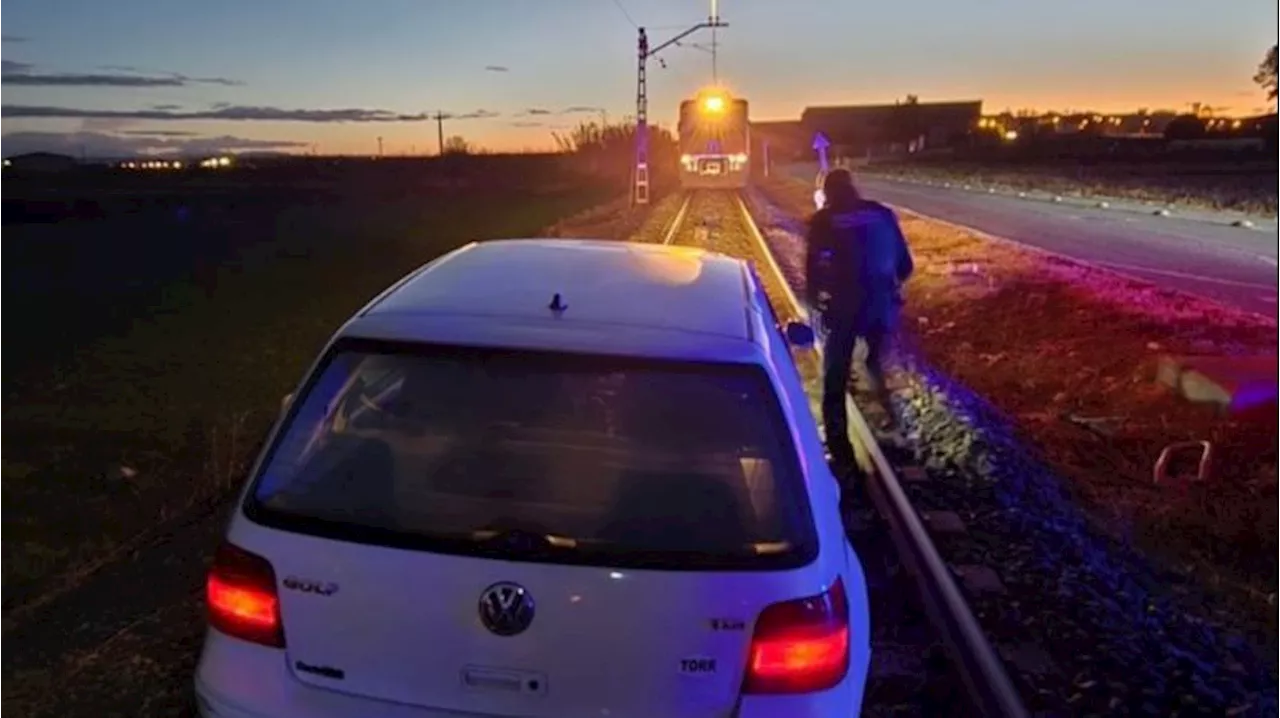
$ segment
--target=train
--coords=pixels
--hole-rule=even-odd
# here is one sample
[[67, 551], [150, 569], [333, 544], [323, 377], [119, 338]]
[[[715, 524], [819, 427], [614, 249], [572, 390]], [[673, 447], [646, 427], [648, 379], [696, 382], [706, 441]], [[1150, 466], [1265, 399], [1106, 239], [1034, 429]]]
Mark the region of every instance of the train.
[[734, 97], [722, 88], [708, 88], [681, 102], [678, 129], [681, 186], [685, 189], [738, 189], [747, 186], [750, 171], [750, 151], [751, 145], [748, 106], [746, 99]]

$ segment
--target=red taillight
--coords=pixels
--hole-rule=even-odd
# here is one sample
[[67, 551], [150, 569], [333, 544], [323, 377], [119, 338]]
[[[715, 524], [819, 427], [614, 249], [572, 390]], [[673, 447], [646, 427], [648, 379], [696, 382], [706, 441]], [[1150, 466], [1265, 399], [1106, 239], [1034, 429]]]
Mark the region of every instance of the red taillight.
[[285, 647], [274, 572], [270, 563], [264, 558], [228, 543], [219, 547], [207, 578], [206, 591], [210, 625], [222, 633], [247, 641], [271, 647]]
[[847, 673], [849, 662], [849, 630], [847, 600], [841, 579], [837, 578], [830, 590], [823, 594], [803, 599], [770, 605], [761, 614], [755, 626], [743, 688], [743, 693], [766, 694], [815, 692], [830, 688], [840, 682]]

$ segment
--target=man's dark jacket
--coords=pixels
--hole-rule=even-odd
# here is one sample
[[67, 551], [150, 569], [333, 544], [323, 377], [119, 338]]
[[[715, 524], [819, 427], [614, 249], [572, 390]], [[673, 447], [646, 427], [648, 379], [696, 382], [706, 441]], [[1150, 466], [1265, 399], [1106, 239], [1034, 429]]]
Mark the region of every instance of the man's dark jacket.
[[[824, 312], [829, 316], [853, 321], [860, 329], [890, 328], [895, 321], [901, 301], [899, 287], [912, 273], [914, 264], [896, 216], [887, 206], [860, 198], [841, 203], [833, 203], [815, 213], [810, 221], [807, 240], [806, 273], [807, 297], [811, 305], [825, 304]], [[820, 292], [828, 295], [823, 302]]]

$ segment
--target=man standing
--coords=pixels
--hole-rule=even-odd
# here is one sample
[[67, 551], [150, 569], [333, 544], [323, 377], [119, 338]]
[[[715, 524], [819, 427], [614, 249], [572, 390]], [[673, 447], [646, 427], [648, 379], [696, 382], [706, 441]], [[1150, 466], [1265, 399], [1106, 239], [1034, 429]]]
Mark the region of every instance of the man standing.
[[826, 176], [823, 186], [825, 204], [811, 219], [807, 236], [806, 287], [808, 303], [820, 312], [828, 332], [824, 365], [822, 411], [828, 451], [836, 465], [852, 468], [855, 456], [849, 439], [845, 398], [857, 339], [866, 341], [868, 381], [889, 418], [891, 430], [897, 428], [884, 375], [884, 355], [896, 326], [902, 302], [900, 286], [913, 273], [913, 262], [895, 213], [885, 206], [861, 197], [848, 169], [836, 168]]

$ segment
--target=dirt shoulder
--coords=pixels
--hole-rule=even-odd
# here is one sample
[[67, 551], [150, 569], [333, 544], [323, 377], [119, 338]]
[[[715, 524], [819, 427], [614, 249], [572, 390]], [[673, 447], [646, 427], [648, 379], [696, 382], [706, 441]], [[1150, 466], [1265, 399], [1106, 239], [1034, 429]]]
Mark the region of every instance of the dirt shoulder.
[[[1181, 401], [1155, 381], [1159, 361], [1164, 355], [1276, 354], [1277, 326], [1262, 318], [1009, 243], [986, 239], [953, 227], [904, 214], [903, 225], [917, 263], [917, 273], [907, 285], [908, 341], [933, 366], [981, 395], [1014, 420], [1024, 438], [1063, 476], [1071, 493], [1107, 533], [1131, 541], [1179, 573], [1192, 574], [1274, 631], [1277, 570], [1277, 434], [1274, 408], [1249, 420], [1219, 416], [1213, 409]], [[1171, 442], [1209, 440], [1215, 449], [1213, 475], [1208, 482], [1177, 481], [1155, 485], [1152, 470], [1160, 451]], [[771, 201], [797, 216], [806, 216], [812, 209], [812, 186], [803, 182], [783, 179], [763, 188]]]
[[565, 218], [542, 230], [538, 236], [579, 239], [625, 240], [643, 242], [657, 241], [678, 210], [683, 195], [677, 191], [655, 199], [650, 205], [634, 206], [626, 196]]

